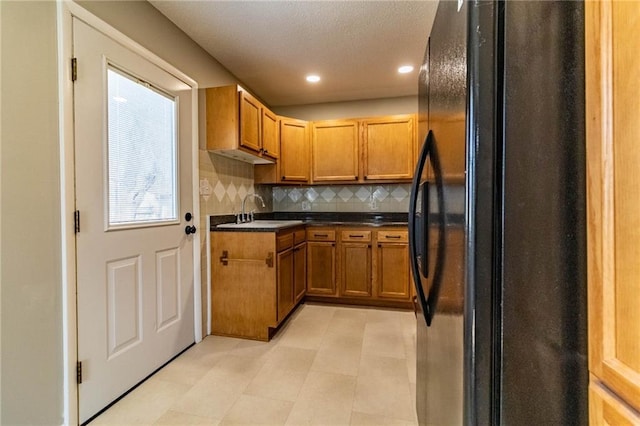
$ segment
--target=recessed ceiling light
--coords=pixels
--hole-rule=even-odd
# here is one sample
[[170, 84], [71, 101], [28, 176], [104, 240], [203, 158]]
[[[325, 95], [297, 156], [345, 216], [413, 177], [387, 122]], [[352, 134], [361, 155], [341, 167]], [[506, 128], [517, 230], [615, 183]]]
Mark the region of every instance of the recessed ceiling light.
[[403, 74], [410, 73], [412, 70], [413, 72], [414, 67], [410, 65], [406, 65], [398, 68], [398, 72]]
[[317, 75], [308, 75], [306, 78], [307, 81], [313, 83], [319, 82], [320, 81], [320, 77]]

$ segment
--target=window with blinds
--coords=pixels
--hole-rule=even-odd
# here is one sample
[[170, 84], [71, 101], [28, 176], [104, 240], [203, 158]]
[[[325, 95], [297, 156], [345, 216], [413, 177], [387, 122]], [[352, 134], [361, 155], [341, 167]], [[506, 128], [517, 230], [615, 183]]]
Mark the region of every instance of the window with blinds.
[[110, 65], [108, 72], [108, 227], [145, 226], [156, 223], [176, 222], [178, 218], [177, 149], [177, 106], [175, 98], [150, 85]]

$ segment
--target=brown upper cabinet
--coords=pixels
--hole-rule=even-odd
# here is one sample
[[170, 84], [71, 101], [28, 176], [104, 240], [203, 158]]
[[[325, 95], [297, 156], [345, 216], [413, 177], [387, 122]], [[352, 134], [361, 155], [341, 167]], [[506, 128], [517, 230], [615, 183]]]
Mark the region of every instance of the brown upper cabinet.
[[312, 136], [311, 140], [312, 150], [312, 182], [353, 181], [357, 181], [359, 176], [358, 166], [359, 160], [358, 122], [353, 120], [333, 120], [329, 121], [312, 122]]
[[266, 164], [273, 163], [279, 156], [278, 120], [276, 115], [249, 93], [237, 85], [206, 89], [206, 111], [207, 149], [222, 155], [243, 161], [258, 164]]
[[412, 178], [415, 159], [415, 115], [404, 115], [362, 120], [361, 123], [363, 135], [362, 139], [363, 161], [363, 179], [368, 180], [400, 180]]
[[308, 122], [289, 118], [280, 117], [280, 142], [282, 154], [280, 161], [280, 177], [283, 182], [309, 182], [309, 153]]
[[402, 181], [412, 179], [415, 162], [416, 137], [415, 114], [368, 118], [356, 120], [341, 120], [312, 122], [312, 183], [335, 182]]
[[278, 161], [274, 164], [264, 165], [257, 165], [254, 169], [254, 175], [255, 183], [260, 184], [289, 183], [308, 183], [310, 175], [309, 166], [309, 123], [305, 121], [279, 116], [277, 118], [279, 127], [278, 136], [278, 144], [280, 148]]

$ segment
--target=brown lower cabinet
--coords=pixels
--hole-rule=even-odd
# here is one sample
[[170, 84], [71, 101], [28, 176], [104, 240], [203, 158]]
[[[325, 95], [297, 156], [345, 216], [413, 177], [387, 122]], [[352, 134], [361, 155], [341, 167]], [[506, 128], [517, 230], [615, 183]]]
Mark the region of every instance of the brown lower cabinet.
[[372, 258], [371, 231], [367, 230], [345, 230], [340, 233], [340, 242], [339, 246], [340, 260], [340, 295], [347, 297], [362, 297], [371, 298], [373, 294], [372, 287]]
[[333, 297], [337, 296], [336, 275], [336, 246], [335, 229], [322, 227], [307, 228], [307, 295], [316, 295]]
[[305, 239], [305, 229], [301, 227], [277, 232], [213, 232], [211, 238], [212, 279], [211, 286], [212, 319], [211, 324], [212, 334], [246, 338], [269, 341], [272, 331], [277, 328], [302, 299], [305, 293], [306, 248]]
[[377, 262], [376, 274], [377, 290], [377, 296], [384, 299], [407, 300], [411, 297], [411, 284], [409, 262], [408, 237], [408, 232], [403, 230], [377, 231], [377, 254], [376, 258]]
[[311, 300], [341, 301], [347, 303], [412, 308], [412, 298], [408, 243], [408, 230], [396, 227], [382, 228], [360, 227], [308, 227], [307, 232], [307, 297]]
[[412, 307], [409, 268], [407, 230], [398, 228], [340, 227], [323, 227], [311, 226], [306, 229], [302, 227], [275, 232], [213, 232], [211, 238], [212, 280], [211, 284], [212, 302], [212, 334], [263, 340], [269, 340], [273, 332], [305, 297], [309, 299], [379, 306]]
[[303, 241], [295, 246], [293, 250], [293, 283], [295, 304], [296, 303], [300, 302], [306, 293], [307, 257], [307, 244]]

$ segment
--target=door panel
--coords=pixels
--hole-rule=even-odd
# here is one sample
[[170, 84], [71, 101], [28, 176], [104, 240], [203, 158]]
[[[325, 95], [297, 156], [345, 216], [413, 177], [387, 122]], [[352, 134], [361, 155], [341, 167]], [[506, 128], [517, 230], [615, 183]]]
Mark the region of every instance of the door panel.
[[[172, 75], [75, 18], [73, 24], [74, 52], [78, 65], [78, 77], [74, 84], [76, 207], [80, 214], [80, 232], [76, 234], [78, 351], [78, 359], [83, 365], [83, 379], [79, 387], [79, 419], [84, 422], [188, 346], [194, 341], [194, 292], [193, 236], [185, 233], [185, 214], [193, 210], [191, 108], [191, 87]], [[148, 113], [168, 119], [161, 125], [148, 125]], [[117, 93], [111, 90], [119, 84], [129, 85], [136, 90]], [[154, 160], [149, 167], [132, 158]], [[139, 96], [151, 98], [151, 104], [143, 103]], [[119, 148], [132, 150], [118, 153]], [[114, 79], [114, 69], [120, 78]]]

